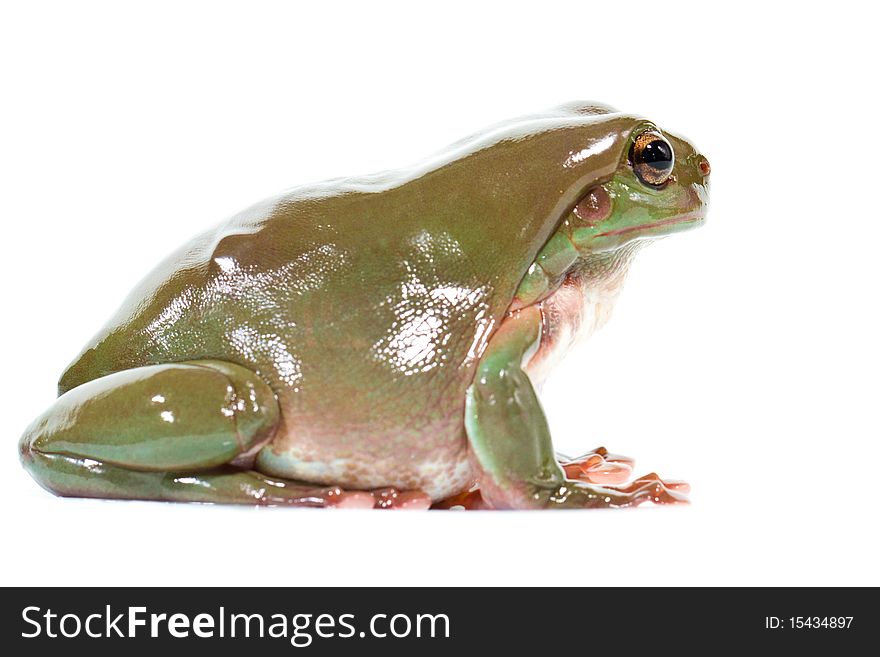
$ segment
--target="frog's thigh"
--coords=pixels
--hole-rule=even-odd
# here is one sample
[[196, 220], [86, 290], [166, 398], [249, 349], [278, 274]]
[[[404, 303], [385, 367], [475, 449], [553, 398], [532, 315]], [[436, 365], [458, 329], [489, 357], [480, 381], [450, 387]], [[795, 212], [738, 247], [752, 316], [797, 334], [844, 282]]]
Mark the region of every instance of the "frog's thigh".
[[143, 367], [119, 372], [84, 384], [60, 396], [51, 408], [33, 423], [23, 439], [32, 450], [46, 454], [61, 454], [96, 460], [107, 464], [147, 471], [169, 471], [206, 469], [226, 463], [270, 438], [278, 418], [278, 406], [271, 389], [255, 375], [242, 367], [217, 361], [200, 361]]
[[245, 460], [271, 438], [278, 422], [279, 410], [272, 390], [251, 371], [230, 363], [206, 360], [144, 367], [120, 372], [84, 384], [64, 394], [27, 429], [19, 445], [24, 465], [43, 487], [60, 495], [213, 502], [325, 504], [328, 490], [270, 479], [258, 474], [227, 465]]

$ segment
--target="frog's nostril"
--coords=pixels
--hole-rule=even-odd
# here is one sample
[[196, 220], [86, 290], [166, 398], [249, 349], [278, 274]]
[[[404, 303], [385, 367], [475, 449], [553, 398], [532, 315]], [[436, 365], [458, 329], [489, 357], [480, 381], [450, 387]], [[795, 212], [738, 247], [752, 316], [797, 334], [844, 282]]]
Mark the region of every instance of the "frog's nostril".
[[700, 171], [703, 176], [708, 176], [712, 170], [708, 161], [705, 157], [701, 157], [698, 166]]

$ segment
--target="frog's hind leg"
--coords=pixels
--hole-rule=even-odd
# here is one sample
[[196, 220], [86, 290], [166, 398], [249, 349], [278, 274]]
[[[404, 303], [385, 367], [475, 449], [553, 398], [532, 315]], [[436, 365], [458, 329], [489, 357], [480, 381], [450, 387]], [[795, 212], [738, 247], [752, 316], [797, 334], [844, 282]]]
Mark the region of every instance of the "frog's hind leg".
[[221, 503], [374, 507], [373, 494], [278, 480], [244, 468], [250, 457], [272, 438], [279, 419], [278, 405], [272, 390], [251, 371], [230, 363], [208, 360], [142, 367], [121, 372], [85, 383], [65, 393], [27, 429], [19, 444], [23, 465], [41, 485], [57, 495], [68, 496]]

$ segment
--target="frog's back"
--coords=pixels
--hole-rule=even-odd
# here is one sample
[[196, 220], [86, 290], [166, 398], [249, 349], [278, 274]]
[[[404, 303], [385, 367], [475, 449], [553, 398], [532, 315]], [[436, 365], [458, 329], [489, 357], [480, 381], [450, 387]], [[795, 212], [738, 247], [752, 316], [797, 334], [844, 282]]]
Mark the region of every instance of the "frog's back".
[[198, 359], [222, 359], [253, 369], [277, 391], [283, 420], [272, 444], [261, 452], [257, 465], [273, 474], [360, 487], [388, 485], [419, 489], [434, 481], [436, 498], [457, 491], [469, 477], [462, 422], [464, 395], [478, 358], [498, 321], [502, 318], [525, 271], [576, 195], [618, 164], [614, 157], [595, 165], [595, 175], [548, 165], [561, 162], [582, 141], [620, 133], [620, 126], [604, 126], [599, 132], [583, 118], [543, 119], [549, 127], [534, 134], [522, 128], [458, 147], [460, 152], [411, 171], [364, 179], [336, 181], [292, 192], [249, 209], [217, 229], [199, 237], [166, 260], [133, 293], [111, 321], [64, 374], [59, 387], [62, 392], [92, 378], [143, 365]]

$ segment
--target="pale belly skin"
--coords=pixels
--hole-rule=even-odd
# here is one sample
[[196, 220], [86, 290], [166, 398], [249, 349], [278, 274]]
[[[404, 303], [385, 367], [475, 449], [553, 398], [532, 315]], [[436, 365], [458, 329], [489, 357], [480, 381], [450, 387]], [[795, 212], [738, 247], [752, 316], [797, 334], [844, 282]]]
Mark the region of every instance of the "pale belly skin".
[[543, 383], [555, 367], [571, 349], [588, 338], [607, 323], [621, 291], [633, 257], [647, 241], [639, 241], [613, 252], [596, 255], [576, 265], [575, 271], [568, 275], [562, 285], [540, 304], [543, 321], [540, 345], [536, 352], [526, 363], [526, 370], [534, 385], [539, 386]]

